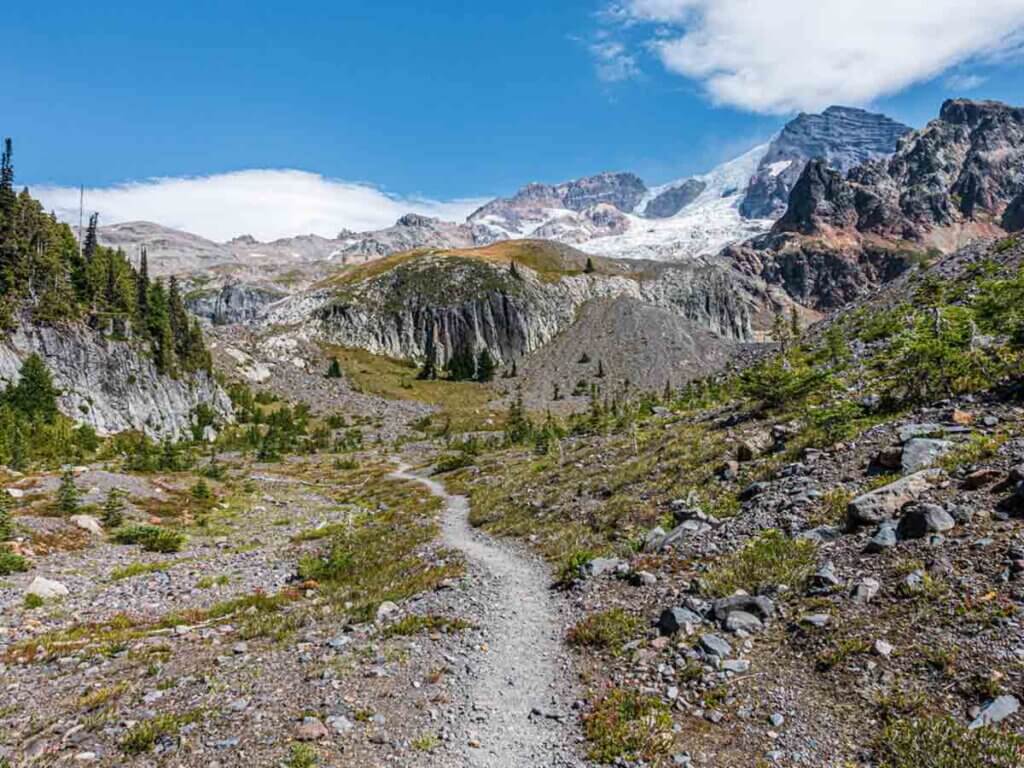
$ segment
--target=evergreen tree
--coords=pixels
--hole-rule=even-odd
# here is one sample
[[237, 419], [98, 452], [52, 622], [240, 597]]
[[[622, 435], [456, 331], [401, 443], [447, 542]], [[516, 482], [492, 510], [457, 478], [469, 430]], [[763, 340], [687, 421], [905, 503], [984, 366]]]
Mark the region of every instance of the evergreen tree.
[[148, 258], [146, 246], [142, 246], [140, 250], [140, 259], [139, 268], [136, 275], [136, 307], [137, 317], [141, 328], [147, 328], [149, 310], [148, 306], [149, 302], [149, 294], [150, 286], [148, 272]]
[[4, 400], [30, 420], [38, 419], [49, 424], [58, 415], [57, 402], [60, 391], [54, 386], [50, 372], [38, 354], [31, 354], [22, 365], [19, 374], [19, 382], [4, 393]]
[[589, 355], [585, 350], [581, 356], [579, 360], [579, 364], [588, 364], [592, 361]]
[[66, 515], [72, 515], [77, 512], [79, 504], [79, 493], [75, 483], [73, 474], [71, 469], [67, 468], [63, 472], [57, 492], [57, 506], [59, 511]]
[[529, 439], [533, 432], [533, 426], [526, 411], [523, 401], [521, 387], [518, 387], [512, 403], [509, 409], [505, 431], [506, 440], [511, 444], [520, 444]]
[[155, 361], [158, 369], [162, 373], [173, 373], [175, 358], [174, 339], [171, 324], [167, 293], [161, 281], [157, 280], [151, 284], [148, 299], [148, 315], [146, 319]]
[[487, 348], [483, 348], [478, 354], [476, 364], [476, 380], [482, 383], [493, 381], [496, 365]]
[[584, 273], [591, 274], [595, 272], [595, 267], [592, 258], [588, 256], [586, 262], [585, 268], [584, 269]]
[[417, 375], [417, 379], [422, 380], [437, 380], [437, 371], [435, 363], [432, 357], [428, 357], [425, 361], [423, 366]]
[[10, 512], [11, 504], [9, 495], [6, 491], [0, 490], [0, 542], [7, 541], [13, 537], [13, 524]]
[[475, 378], [475, 358], [471, 351], [467, 348], [456, 350], [449, 360], [447, 366], [447, 370], [449, 378], [454, 381], [460, 381], [471, 380]]
[[598, 378], [605, 378], [605, 373], [603, 365], [603, 360], [599, 359], [597, 371], [596, 376]]
[[96, 254], [98, 243], [98, 235], [97, 233], [99, 214], [94, 212], [90, 216], [84, 239], [83, 248], [83, 255], [87, 264], [93, 260]]
[[105, 501], [103, 509], [102, 520], [103, 525], [109, 530], [119, 527], [123, 524], [124, 516], [124, 492], [118, 488], [113, 488], [109, 492]]
[[326, 375], [327, 378], [336, 379], [342, 378], [342, 372], [340, 364], [337, 358], [335, 357], [331, 359]]

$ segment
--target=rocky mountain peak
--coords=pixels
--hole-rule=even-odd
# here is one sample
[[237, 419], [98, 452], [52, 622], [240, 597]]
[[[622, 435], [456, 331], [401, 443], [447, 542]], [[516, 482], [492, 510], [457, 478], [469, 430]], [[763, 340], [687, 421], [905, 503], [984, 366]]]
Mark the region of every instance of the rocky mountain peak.
[[771, 143], [753, 179], [740, 208], [741, 213], [747, 218], [777, 218], [784, 212], [789, 195], [807, 162], [813, 158], [823, 159], [830, 166], [844, 172], [869, 160], [888, 156], [896, 150], [899, 139], [913, 129], [886, 116], [851, 107], [831, 106], [820, 114], [802, 113], [788, 123]]

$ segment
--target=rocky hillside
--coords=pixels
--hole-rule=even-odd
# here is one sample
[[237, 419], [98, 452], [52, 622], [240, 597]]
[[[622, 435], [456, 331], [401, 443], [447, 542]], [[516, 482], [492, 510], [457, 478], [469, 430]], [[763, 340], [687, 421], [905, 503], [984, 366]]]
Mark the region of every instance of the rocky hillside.
[[832, 106], [820, 114], [801, 114], [788, 123], [772, 141], [747, 189], [740, 207], [741, 214], [746, 218], [777, 219], [786, 211], [790, 193], [808, 161], [814, 159], [822, 160], [826, 165], [843, 173], [869, 160], [881, 159], [894, 153], [900, 138], [913, 129], [885, 116], [847, 107]]
[[974, 239], [1002, 234], [1003, 216], [1012, 226], [1016, 208], [1010, 205], [1024, 184], [1024, 111], [997, 102], [946, 101], [938, 118], [923, 129], [905, 136], [891, 159], [870, 161], [844, 174], [817, 160], [808, 163], [790, 195], [788, 210], [768, 234], [728, 249], [725, 254], [744, 271], [781, 285], [800, 303], [821, 308], [835, 307], [894, 277], [928, 252], [947, 252]]
[[399, 254], [367, 266], [346, 271], [319, 287], [271, 306], [263, 322], [310, 337], [395, 358], [419, 361], [431, 359], [443, 367], [459, 352], [487, 349], [497, 363], [506, 365], [543, 347], [576, 320], [578, 310], [592, 300], [625, 296], [685, 319], [718, 338], [750, 340], [770, 315], [772, 302], [757, 281], [746, 280], [715, 265], [676, 265], [591, 258], [567, 246], [537, 241], [520, 241], [467, 251], [421, 251]]
[[211, 373], [198, 371], [176, 377], [160, 372], [151, 357], [141, 349], [139, 343], [112, 337], [81, 324], [38, 324], [23, 322], [0, 343], [0, 387], [17, 383], [20, 366], [29, 355], [39, 354], [61, 392], [58, 402], [62, 412], [77, 422], [90, 425], [101, 437], [127, 431], [140, 432], [157, 439], [168, 438], [176, 439], [190, 435], [196, 411], [200, 404], [210, 408], [220, 422], [232, 421], [232, 404]]

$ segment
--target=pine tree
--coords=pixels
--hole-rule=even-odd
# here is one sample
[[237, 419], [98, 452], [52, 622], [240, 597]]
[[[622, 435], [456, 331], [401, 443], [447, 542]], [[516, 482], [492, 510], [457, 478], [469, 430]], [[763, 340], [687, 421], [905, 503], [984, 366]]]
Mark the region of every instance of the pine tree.
[[19, 382], [4, 393], [4, 399], [29, 419], [39, 419], [50, 424], [58, 413], [56, 398], [62, 393], [53, 385], [52, 377], [47, 367], [38, 354], [31, 354], [23, 363], [19, 372]]
[[336, 379], [342, 378], [342, 372], [340, 364], [337, 358], [335, 357], [331, 359], [326, 375], [327, 378]]
[[13, 523], [11, 517], [10, 510], [11, 504], [9, 495], [6, 491], [0, 490], [0, 542], [7, 541], [13, 537]]
[[514, 259], [510, 263], [510, 274], [513, 278], [518, 279], [522, 279], [516, 263]]
[[118, 488], [113, 488], [109, 492], [105, 501], [103, 509], [102, 520], [103, 525], [109, 530], [119, 527], [123, 524], [124, 516], [124, 492]]
[[136, 274], [136, 310], [140, 328], [147, 328], [149, 309], [149, 295], [150, 285], [148, 273], [148, 258], [146, 246], [142, 246], [140, 250], [140, 259], [139, 268]]
[[595, 272], [595, 267], [592, 258], [588, 256], [586, 262], [585, 268], [584, 269], [584, 273], [591, 274]]
[[476, 370], [476, 361], [474, 356], [468, 348], [463, 348], [455, 352], [449, 360], [446, 366], [449, 378], [454, 381], [460, 381], [471, 380], [475, 378]]
[[482, 383], [493, 381], [496, 365], [488, 350], [484, 347], [477, 356], [476, 367], [476, 380]]
[[72, 472], [69, 468], [64, 470], [60, 482], [57, 493], [57, 506], [59, 511], [66, 515], [74, 515], [78, 509], [79, 501], [79, 493]]
[[579, 360], [579, 364], [588, 364], [592, 361], [589, 355], [585, 350], [581, 356]]
[[597, 378], [605, 378], [605, 373], [603, 365], [603, 360], [599, 359], [598, 363], [598, 367], [596, 375]]
[[91, 262], [96, 254], [98, 243], [98, 234], [97, 234], [99, 214], [94, 212], [90, 216], [84, 239], [83, 250], [83, 255], [87, 264]]
[[16, 200], [14, 189], [14, 169], [12, 163], [12, 141], [9, 137], [4, 140], [4, 148], [0, 160], [0, 214], [6, 218], [12, 214]]

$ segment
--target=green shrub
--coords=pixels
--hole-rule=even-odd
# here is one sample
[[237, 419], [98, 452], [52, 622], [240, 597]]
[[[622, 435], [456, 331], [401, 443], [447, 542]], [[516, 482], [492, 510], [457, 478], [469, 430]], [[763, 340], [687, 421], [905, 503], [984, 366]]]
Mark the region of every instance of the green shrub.
[[179, 730], [185, 725], [196, 722], [202, 718], [202, 712], [197, 710], [181, 714], [166, 713], [138, 723], [130, 728], [120, 742], [121, 751], [128, 755], [139, 755], [150, 751], [155, 745], [158, 739], [165, 736], [175, 737]]
[[749, 542], [739, 551], [721, 558], [711, 567], [705, 576], [705, 588], [710, 595], [727, 596], [741, 589], [755, 595], [769, 586], [786, 585], [793, 589], [800, 589], [815, 568], [817, 555], [813, 542], [790, 539], [778, 530], [767, 530]]
[[569, 630], [568, 637], [569, 643], [577, 646], [609, 650], [614, 653], [619, 653], [624, 645], [630, 641], [643, 626], [643, 620], [617, 607], [609, 610], [588, 616]]
[[12, 518], [10, 512], [11, 503], [9, 494], [0, 488], [0, 542], [6, 541], [12, 538], [14, 531]]
[[567, 556], [559, 569], [559, 583], [568, 584], [580, 578], [582, 570], [597, 556], [594, 552], [587, 550], [576, 550]]
[[672, 718], [668, 706], [659, 698], [641, 694], [634, 690], [615, 689], [595, 705], [584, 721], [584, 732], [590, 744], [589, 758], [601, 763], [611, 763], [621, 759], [629, 761], [643, 760], [653, 764], [671, 752], [673, 745]]
[[104, 503], [102, 518], [102, 523], [109, 531], [119, 527], [123, 524], [124, 498], [124, 492], [118, 488], [114, 488], [110, 490]]
[[386, 627], [383, 633], [383, 637], [401, 637], [412, 636], [424, 632], [438, 632], [446, 634], [452, 634], [470, 628], [471, 624], [461, 619], [432, 615], [423, 616], [417, 615], [407, 615], [397, 622]]
[[72, 471], [69, 467], [62, 474], [57, 493], [57, 508], [62, 514], [69, 515], [75, 514], [79, 505], [79, 495]]
[[24, 603], [25, 608], [31, 610], [37, 609], [43, 606], [45, 602], [43, 598], [36, 594], [32, 593], [25, 596]]
[[1024, 760], [1024, 739], [1014, 733], [1005, 733], [992, 728], [969, 729], [948, 717], [926, 717], [928, 718], [895, 720], [885, 728], [879, 741], [880, 768], [1019, 768]]
[[28, 563], [22, 556], [0, 549], [0, 576], [9, 575], [16, 572], [23, 572], [28, 570]]
[[159, 526], [147, 525], [133, 525], [118, 529], [114, 532], [112, 537], [115, 542], [122, 544], [140, 544], [144, 550], [152, 552], [171, 553], [181, 551], [186, 541], [186, 537], [182, 534]]

